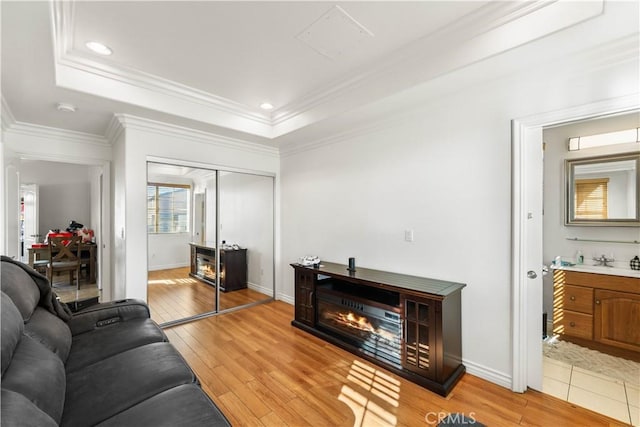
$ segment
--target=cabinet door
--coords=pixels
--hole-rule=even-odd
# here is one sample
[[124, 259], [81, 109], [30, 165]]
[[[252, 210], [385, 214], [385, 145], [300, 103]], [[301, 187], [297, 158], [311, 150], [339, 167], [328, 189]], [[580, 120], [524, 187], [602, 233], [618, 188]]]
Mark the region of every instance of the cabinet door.
[[437, 301], [412, 297], [402, 295], [402, 304], [404, 308], [404, 325], [402, 345], [402, 367], [428, 378], [435, 378], [437, 370], [437, 361], [435, 344], [436, 340], [436, 335], [435, 314]]
[[296, 269], [295, 284], [295, 319], [310, 326], [315, 326], [315, 321], [314, 297], [315, 283], [315, 275], [311, 273], [302, 270]]
[[594, 339], [602, 343], [618, 347], [636, 351], [640, 351], [640, 295], [630, 293], [596, 289], [595, 294], [594, 333]]

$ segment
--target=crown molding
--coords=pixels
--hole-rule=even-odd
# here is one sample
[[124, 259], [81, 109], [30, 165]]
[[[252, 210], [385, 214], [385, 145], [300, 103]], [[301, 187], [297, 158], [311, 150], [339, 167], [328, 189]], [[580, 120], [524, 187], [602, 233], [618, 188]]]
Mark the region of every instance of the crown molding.
[[[603, 12], [603, 0], [592, 1], [578, 4], [567, 0], [522, 2], [490, 2], [465, 16], [400, 49], [384, 60], [366, 65], [351, 73], [314, 90], [269, 114], [260, 112], [234, 101], [157, 76], [113, 63], [95, 61], [89, 56], [73, 50], [74, 1], [52, 0], [52, 13], [56, 85], [219, 126], [225, 127], [273, 139], [318, 121], [349, 110], [478, 61], [598, 15]], [[513, 31], [513, 25], [523, 26], [526, 31]]]
[[105, 132], [105, 137], [109, 142], [112, 146], [124, 132], [126, 130], [122, 124], [120, 119], [114, 114], [111, 119], [109, 123]]
[[126, 66], [106, 63], [96, 61], [81, 53], [73, 51], [74, 37], [75, 1], [53, 0], [51, 4], [53, 28], [53, 37], [56, 62], [62, 65], [133, 86], [155, 91], [212, 108], [263, 124], [271, 125], [270, 116], [252, 109], [242, 104], [189, 86]]
[[5, 132], [57, 141], [74, 143], [89, 144], [102, 147], [110, 147], [108, 140], [103, 136], [82, 132], [68, 130], [16, 121], [10, 128], [5, 131]]
[[115, 114], [109, 129], [117, 127], [113, 121], [118, 121], [120, 126], [123, 130], [130, 129], [154, 133], [175, 138], [185, 139], [199, 143], [227, 148], [265, 155], [273, 157], [279, 157], [279, 152], [278, 148], [264, 145], [197, 130], [181, 126], [166, 123], [127, 114]]
[[[185, 117], [203, 122], [243, 131], [270, 138], [271, 134], [271, 115], [231, 100], [164, 78], [129, 67], [113, 63], [96, 61], [87, 55], [73, 50], [74, 36], [75, 1], [53, 0], [51, 4], [51, 17], [52, 21], [56, 85], [60, 86], [160, 111]], [[103, 92], [98, 92], [100, 88], [104, 88]], [[177, 113], [176, 108], [182, 110]]]
[[604, 11], [603, 0], [577, 3], [565, 0], [555, 2], [537, 1], [532, 3], [510, 2], [492, 2], [452, 24], [406, 46], [375, 66], [358, 72], [329, 87], [307, 95], [302, 102], [274, 112], [274, 137], [280, 136], [312, 123], [394, 94], [523, 45], [527, 43], [601, 15]]
[[16, 122], [16, 120], [5, 98], [0, 93], [1, 107], [1, 130], [6, 131], [12, 127]]
[[[559, 62], [553, 62], [557, 69], [569, 68], [566, 74], [557, 77], [568, 79], [580, 76], [587, 72], [594, 72], [607, 67], [614, 67], [631, 61], [640, 62], [640, 54], [637, 35], [630, 35], [625, 37], [602, 44], [566, 57]], [[420, 120], [424, 103], [429, 104], [431, 100], [423, 98], [423, 105], [403, 108], [381, 120], [376, 120], [374, 124], [353, 127], [349, 130], [306, 142], [290, 141], [280, 145], [280, 153], [283, 158], [367, 135], [400, 125], [406, 121]], [[640, 93], [636, 93], [609, 100], [604, 100], [596, 105], [601, 109], [611, 103], [615, 103], [615, 109], [622, 111], [640, 111]], [[576, 107], [570, 111], [573, 118], [588, 118], [594, 116], [591, 110]], [[542, 63], [532, 69], [521, 69], [512, 74], [523, 75], [536, 74], [548, 67], [548, 63]], [[494, 77], [485, 73], [485, 77], [474, 82], [474, 84], [482, 84]], [[534, 117], [537, 122], [544, 122], [544, 116], [557, 114], [551, 112]]]
[[408, 63], [417, 59], [432, 56], [434, 47], [446, 51], [448, 45], [452, 50], [455, 44], [515, 20], [549, 4], [545, 1], [535, 1], [530, 3], [506, 2], [491, 2], [452, 23], [429, 34], [397, 51], [385, 60], [376, 63], [373, 67], [369, 64], [353, 72], [308, 93], [300, 99], [273, 111], [272, 125], [278, 125], [290, 120], [330, 100], [341, 96], [355, 88], [362, 85], [368, 80], [378, 79], [397, 69], [404, 67]]

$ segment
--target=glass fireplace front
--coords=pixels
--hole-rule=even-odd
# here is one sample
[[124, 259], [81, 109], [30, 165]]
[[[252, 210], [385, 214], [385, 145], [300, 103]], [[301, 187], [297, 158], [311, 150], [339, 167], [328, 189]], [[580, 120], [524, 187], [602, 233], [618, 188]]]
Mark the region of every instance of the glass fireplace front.
[[338, 335], [347, 342], [358, 347], [366, 354], [399, 367], [401, 356], [401, 340], [402, 328], [401, 319], [396, 307], [383, 305], [375, 301], [369, 301], [360, 297], [321, 287], [317, 288], [317, 301], [318, 325], [334, 336]]

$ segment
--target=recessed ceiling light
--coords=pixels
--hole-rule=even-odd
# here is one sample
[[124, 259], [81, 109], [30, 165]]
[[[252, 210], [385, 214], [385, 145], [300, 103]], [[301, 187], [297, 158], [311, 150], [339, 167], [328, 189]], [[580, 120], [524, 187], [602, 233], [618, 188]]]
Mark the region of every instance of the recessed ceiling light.
[[265, 102], [261, 104], [260, 107], [261, 108], [265, 110], [270, 110], [274, 108], [275, 107], [271, 104], [267, 102]]
[[58, 103], [56, 107], [57, 109], [58, 110], [62, 112], [71, 112], [71, 113], [76, 111], [76, 106], [68, 103]]
[[101, 43], [93, 41], [90, 41], [86, 43], [87, 48], [88, 48], [92, 51], [98, 54], [107, 56], [112, 54], [112, 49], [111, 49], [107, 46]]

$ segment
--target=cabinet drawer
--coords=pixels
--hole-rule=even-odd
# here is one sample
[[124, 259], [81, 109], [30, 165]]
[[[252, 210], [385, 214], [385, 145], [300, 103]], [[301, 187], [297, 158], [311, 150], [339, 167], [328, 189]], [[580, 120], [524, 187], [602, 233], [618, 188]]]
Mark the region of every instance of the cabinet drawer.
[[593, 288], [589, 288], [569, 285], [564, 285], [563, 305], [563, 309], [588, 314], [593, 314]]
[[593, 316], [585, 314], [568, 311], [564, 311], [564, 316], [559, 321], [560, 329], [556, 328], [555, 331], [565, 335], [589, 339], [593, 339]]

